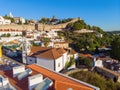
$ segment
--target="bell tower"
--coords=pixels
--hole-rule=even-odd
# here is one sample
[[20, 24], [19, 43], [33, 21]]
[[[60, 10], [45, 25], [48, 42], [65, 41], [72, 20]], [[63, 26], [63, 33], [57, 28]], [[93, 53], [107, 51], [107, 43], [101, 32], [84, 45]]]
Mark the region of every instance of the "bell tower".
[[13, 16], [11, 12], [9, 13], [9, 17], [13, 18]]
[[26, 64], [27, 58], [26, 45], [26, 40], [25, 35], [26, 37], [26, 31], [22, 31], [22, 63]]
[[26, 31], [23, 31], [22, 34], [22, 61], [25, 65], [27, 62], [27, 55], [29, 55], [31, 46], [30, 42], [27, 41], [26, 36]]

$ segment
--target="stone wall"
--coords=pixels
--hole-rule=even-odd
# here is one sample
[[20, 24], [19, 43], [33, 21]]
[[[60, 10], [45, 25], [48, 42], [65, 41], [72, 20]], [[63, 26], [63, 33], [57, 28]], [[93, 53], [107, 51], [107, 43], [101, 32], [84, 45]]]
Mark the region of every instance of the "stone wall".
[[76, 18], [74, 19], [69, 22], [61, 24], [55, 25], [48, 25], [42, 24], [40, 23], [36, 25], [35, 29], [38, 30], [45, 30], [46, 31], [54, 29], [59, 30], [61, 30], [65, 28], [67, 24], [75, 22], [79, 20], [79, 18]]
[[61, 30], [65, 28], [67, 24], [75, 22], [79, 20], [79, 18], [76, 18], [74, 19], [69, 22], [61, 24], [55, 25], [45, 25], [40, 23], [35, 25], [18, 25], [14, 24], [6, 25], [0, 25], [0, 29], [14, 29], [17, 30], [15, 29], [22, 30], [36, 30], [34, 29], [39, 30], [45, 30], [46, 31], [55, 29], [53, 30]]
[[14, 25], [10, 24], [12, 25], [0, 25], [0, 29], [14, 29], [17, 30], [15, 29], [22, 30], [35, 30], [35, 25]]

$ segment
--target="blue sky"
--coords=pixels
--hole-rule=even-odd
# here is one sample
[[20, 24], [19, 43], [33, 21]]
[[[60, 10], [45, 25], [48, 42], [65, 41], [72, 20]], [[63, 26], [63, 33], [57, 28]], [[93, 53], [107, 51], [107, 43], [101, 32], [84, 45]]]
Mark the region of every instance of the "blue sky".
[[0, 0], [0, 15], [10, 14], [8, 13], [11, 12], [12, 12], [13, 15], [17, 17], [17, 16], [21, 16], [28, 19], [39, 19], [44, 16], [45, 17], [51, 17], [54, 15], [58, 18], [64, 19], [65, 18], [72, 17], [72, 18], [76, 17], [80, 17], [88, 24], [98, 26], [107, 31], [108, 30], [120, 30], [120, 0]]

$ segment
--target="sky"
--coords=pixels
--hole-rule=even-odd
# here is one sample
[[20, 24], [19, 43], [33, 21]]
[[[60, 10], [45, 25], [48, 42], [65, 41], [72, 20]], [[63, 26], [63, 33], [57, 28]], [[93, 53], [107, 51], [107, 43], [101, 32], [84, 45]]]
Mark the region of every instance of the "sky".
[[7, 15], [11, 12], [12, 12], [13, 16], [16, 17], [21, 16], [28, 19], [33, 19], [37, 20], [41, 18], [42, 17], [46, 17], [51, 18], [49, 17], [55, 16], [60, 19], [69, 18], [74, 18], [79, 17], [84, 20], [87, 24], [98, 26], [104, 30], [106, 31], [119, 30], [120, 32], [120, 0], [0, 0], [0, 16]]

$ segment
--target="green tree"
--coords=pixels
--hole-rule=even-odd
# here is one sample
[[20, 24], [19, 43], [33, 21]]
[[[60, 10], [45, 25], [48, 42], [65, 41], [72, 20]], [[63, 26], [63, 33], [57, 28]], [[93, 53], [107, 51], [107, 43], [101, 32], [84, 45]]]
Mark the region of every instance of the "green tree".
[[80, 71], [78, 72], [77, 72], [69, 74], [69, 76], [70, 76], [79, 80], [81, 80], [85, 82], [89, 83], [96, 86], [100, 88], [100, 90], [120, 90], [120, 83], [116, 82], [116, 83], [112, 80], [111, 79], [107, 79], [96, 73], [87, 71]]
[[86, 66], [87, 67], [92, 67], [93, 63], [91, 59], [82, 57], [81, 58], [80, 56], [79, 61], [80, 66], [81, 64]]
[[50, 39], [48, 38], [43, 38], [44, 45], [47, 46], [48, 46], [49, 42], [50, 42]]
[[83, 25], [79, 23], [75, 23], [73, 26], [73, 30], [80, 30], [84, 28], [84, 25]]
[[18, 24], [21, 25], [22, 25], [22, 21], [19, 20]]
[[19, 36], [20, 35], [16, 34], [15, 37]]
[[49, 24], [47, 23], [51, 20], [48, 18], [42, 17], [40, 21], [38, 22], [43, 24], [43, 32], [45, 28], [45, 24]]
[[48, 24], [49, 21], [50, 23], [50, 19], [48, 18], [42, 17], [40, 21], [38, 22], [44, 24]]
[[25, 20], [25, 25], [28, 25], [29, 24], [29, 20]]
[[114, 58], [119, 60], [120, 62], [120, 37], [116, 38], [115, 38], [111, 44], [112, 51], [111, 52], [111, 56]]
[[14, 18], [10, 17], [6, 15], [2, 17], [6, 18], [4, 19], [8, 19], [12, 21], [10, 22], [13, 23], [15, 22]]
[[102, 34], [106, 34], [105, 33], [100, 27], [96, 26], [92, 26], [92, 28], [91, 29]]
[[8, 34], [2, 34], [1, 37], [10, 37], [11, 36], [10, 33], [6, 33]]
[[65, 67], [66, 68], [70, 67], [71, 65], [75, 64], [75, 60], [73, 56], [72, 58], [71, 56], [70, 61], [66, 62]]
[[6, 36], [6, 37], [10, 37], [11, 35], [9, 32]]

